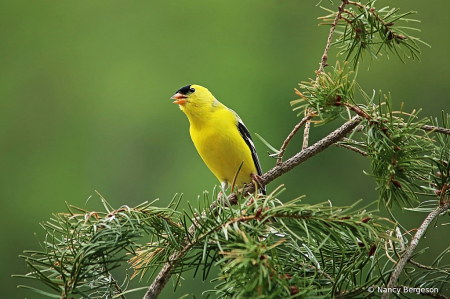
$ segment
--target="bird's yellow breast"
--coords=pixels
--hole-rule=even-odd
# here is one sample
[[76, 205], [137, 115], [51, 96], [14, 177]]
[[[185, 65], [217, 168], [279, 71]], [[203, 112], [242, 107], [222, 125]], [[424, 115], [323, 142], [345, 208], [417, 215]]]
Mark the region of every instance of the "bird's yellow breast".
[[202, 119], [201, 123], [197, 123], [188, 116], [191, 124], [190, 129], [190, 134], [194, 144], [202, 159], [208, 167], [219, 180], [227, 184], [231, 184], [240, 165], [243, 161], [243, 164], [236, 181], [236, 186], [241, 186], [245, 183], [251, 182], [251, 173], [257, 173], [257, 171], [249, 148], [240, 134], [238, 129], [236, 116], [230, 110], [226, 109], [217, 109], [209, 113], [207, 118]]

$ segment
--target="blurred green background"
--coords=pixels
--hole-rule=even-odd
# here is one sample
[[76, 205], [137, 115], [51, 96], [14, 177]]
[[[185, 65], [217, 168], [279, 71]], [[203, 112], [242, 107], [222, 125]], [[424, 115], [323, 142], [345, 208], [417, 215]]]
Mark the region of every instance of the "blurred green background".
[[[88, 209], [101, 209], [96, 189], [114, 206], [133, 205], [160, 197], [158, 205], [165, 206], [175, 193], [184, 193], [184, 201], [193, 201], [205, 190], [211, 191], [217, 181], [201, 160], [189, 138], [187, 117], [169, 99], [179, 87], [194, 83], [208, 87], [219, 100], [239, 113], [252, 133], [259, 133], [274, 146], [279, 147], [298, 119], [288, 103], [296, 97], [293, 91], [299, 81], [314, 77], [325, 45], [329, 27], [318, 27], [317, 17], [327, 14], [315, 5], [318, 1], [279, 0], [215, 1], [117, 1], [42, 1], [2, 0], [0, 6], [0, 196], [1, 203], [0, 282], [0, 298], [42, 298], [36, 294], [15, 287], [26, 282], [9, 276], [27, 273], [26, 263], [17, 256], [25, 249], [38, 249], [35, 233], [42, 236], [39, 222], [49, 219], [52, 213], [65, 212], [65, 201], [83, 207], [89, 196]], [[391, 5], [406, 10], [417, 10], [422, 32], [415, 34], [431, 44], [432, 48], [423, 47], [422, 62], [408, 61], [405, 66], [394, 56], [370, 63], [368, 59], [359, 67], [359, 81], [368, 94], [373, 89], [391, 93], [397, 107], [405, 101], [405, 110], [423, 108], [422, 116], [439, 115], [442, 109], [448, 109], [449, 79], [448, 36], [450, 1], [429, 1], [377, 1], [378, 6]], [[305, 202], [315, 203], [331, 199], [334, 205], [347, 205], [361, 198], [367, 203], [376, 200], [375, 183], [361, 171], [370, 169], [368, 161], [352, 152], [334, 146], [269, 185], [269, 191], [283, 182], [287, 188], [281, 199], [285, 201], [306, 193]], [[169, 285], [160, 298], [176, 298], [187, 293], [199, 293], [210, 285], [188, 275], [175, 295]], [[430, 237], [425, 245], [430, 246], [427, 263], [444, 247], [438, 240], [450, 235], [441, 225], [429, 232]], [[406, 228], [418, 227], [425, 215], [401, 212], [397, 207], [396, 211]], [[254, 137], [264, 172], [274, 166], [275, 160], [267, 156], [265, 146]], [[310, 141], [314, 142], [335, 128], [340, 122], [334, 122], [329, 125], [312, 129]], [[301, 148], [301, 136], [297, 136], [289, 146], [286, 158]], [[322, 5], [334, 8], [338, 5], [323, 1]], [[335, 55], [330, 55], [329, 64], [334, 65]], [[129, 298], [143, 298], [141, 293]]]

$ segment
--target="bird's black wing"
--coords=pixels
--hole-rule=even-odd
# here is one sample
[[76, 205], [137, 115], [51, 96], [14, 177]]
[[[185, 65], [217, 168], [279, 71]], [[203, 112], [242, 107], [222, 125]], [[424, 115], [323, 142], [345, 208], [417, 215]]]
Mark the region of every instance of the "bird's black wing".
[[[250, 134], [248, 130], [240, 118], [238, 116], [238, 122], [237, 126], [240, 133], [245, 142], [249, 148], [251, 152], [254, 164], [256, 168], [258, 173], [256, 173], [260, 176], [263, 174], [256, 150]], [[260, 192], [265, 195], [266, 191], [265, 187], [263, 187], [259, 189]]]

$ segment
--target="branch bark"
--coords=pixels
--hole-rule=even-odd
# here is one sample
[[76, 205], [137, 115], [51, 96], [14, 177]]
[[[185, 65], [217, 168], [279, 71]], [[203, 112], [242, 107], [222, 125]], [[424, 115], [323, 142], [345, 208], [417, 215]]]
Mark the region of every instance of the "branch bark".
[[346, 148], [351, 150], [363, 156], [367, 157], [369, 155], [366, 152], [359, 149], [355, 147], [344, 144], [336, 143], [334, 145], [338, 147]]
[[314, 116], [310, 114], [302, 119], [294, 128], [288, 136], [281, 147], [279, 152], [277, 161], [277, 165], [279, 165], [282, 163], [282, 159], [285, 151], [289, 143], [294, 136], [298, 131], [305, 123], [308, 124], [308, 121]]
[[[319, 75], [323, 72], [325, 67], [328, 66], [327, 62], [328, 58], [328, 54], [330, 47], [333, 35], [339, 20], [341, 16], [345, 9], [345, 7], [348, 3], [349, 0], [341, 0], [342, 2], [341, 6], [338, 7], [338, 11], [334, 21], [333, 20], [329, 34], [324, 52], [321, 59], [320, 66], [317, 72], [316, 83], [317, 84], [319, 80]], [[308, 143], [310, 127], [311, 123], [309, 119], [305, 125], [303, 136], [303, 145], [302, 149], [306, 149], [308, 147]]]
[[424, 125], [423, 127], [422, 125], [422, 129], [426, 131], [432, 131], [437, 133], [441, 133], [445, 134], [450, 135], [450, 129], [446, 129], [446, 128], [432, 126], [428, 125]]
[[[361, 121], [360, 116], [355, 116], [350, 120], [321, 140], [307, 148], [302, 150], [294, 156], [271, 169], [262, 176], [260, 181], [262, 185], [266, 185], [317, 154], [321, 152], [341, 139], [358, 126]], [[182, 258], [191, 247], [186, 236], [186, 244], [188, 244], [183, 250], [173, 253], [160, 271], [153, 282], [149, 287], [143, 299], [156, 299], [171, 277], [171, 271], [178, 259]], [[256, 192], [254, 184], [249, 184], [243, 190], [244, 194]], [[228, 196], [229, 201], [232, 205], [237, 203], [237, 193], [233, 193]], [[195, 225], [191, 225], [189, 231], [192, 236], [195, 229]]]
[[[397, 264], [394, 270], [386, 287], [388, 288], [392, 288], [396, 286], [399, 277], [403, 269], [406, 264], [410, 259], [412, 254], [416, 248], [421, 238], [433, 220], [442, 213], [450, 209], [450, 202], [449, 202], [439, 207], [428, 215], [419, 228], [411, 241], [410, 245], [408, 247]], [[384, 293], [380, 299], [385, 299], [389, 298], [390, 293]]]
[[333, 35], [338, 22], [345, 7], [348, 3], [350, 1], [346, 0], [342, 0], [342, 4], [338, 7], [338, 11], [334, 21], [333, 22], [331, 26], [330, 32], [328, 37], [327, 42], [324, 53], [321, 60], [320, 66], [318, 71], [318, 75], [322, 72], [323, 72], [325, 66], [327, 66], [328, 53], [331, 43], [332, 37]]

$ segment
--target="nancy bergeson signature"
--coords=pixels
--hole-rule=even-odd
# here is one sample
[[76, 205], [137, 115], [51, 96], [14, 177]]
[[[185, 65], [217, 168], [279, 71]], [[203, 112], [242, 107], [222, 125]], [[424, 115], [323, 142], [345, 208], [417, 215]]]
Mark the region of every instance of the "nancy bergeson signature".
[[414, 293], [418, 294], [433, 293], [437, 294], [439, 292], [438, 288], [417, 288], [401, 287], [393, 288], [373, 287], [369, 287], [368, 290], [369, 292], [388, 293], [394, 293], [398, 294], [403, 293]]

